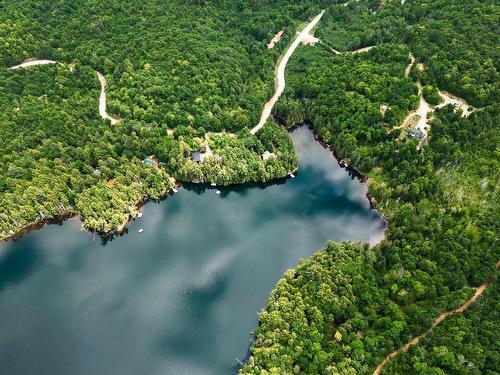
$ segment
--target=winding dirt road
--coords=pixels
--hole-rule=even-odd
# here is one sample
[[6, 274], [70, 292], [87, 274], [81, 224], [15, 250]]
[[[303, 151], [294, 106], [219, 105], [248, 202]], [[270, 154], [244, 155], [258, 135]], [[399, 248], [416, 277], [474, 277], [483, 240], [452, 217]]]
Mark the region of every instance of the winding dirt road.
[[353, 51], [349, 51], [344, 54], [353, 55], [367, 52], [374, 48], [376, 46], [367, 46], [369, 47], [364, 47]]
[[281, 39], [282, 35], [284, 31], [282, 30], [278, 32], [268, 44], [267, 47], [269, 49], [273, 49], [277, 42], [278, 43]]
[[[105, 77], [101, 73], [97, 72], [96, 73], [101, 85], [101, 91], [99, 99], [99, 113], [102, 118], [110, 121], [112, 125], [119, 123], [120, 120], [112, 117], [107, 113], [106, 108], [106, 95], [105, 91], [106, 81]], [[13, 66], [8, 69], [14, 69], [25, 68], [40, 65], [54, 64], [58, 62], [53, 60], [37, 59], [28, 60], [18, 65]], [[70, 70], [73, 71], [73, 66], [69, 65]]]
[[53, 64], [57, 61], [40, 59], [41, 60], [29, 60], [22, 63], [21, 64], [10, 67], [9, 69], [16, 69], [29, 67], [39, 65]]
[[319, 21], [324, 14], [324, 10], [312, 20], [297, 36], [279, 63], [276, 74], [276, 88], [273, 96], [264, 106], [259, 123], [255, 127], [250, 130], [251, 134], [255, 134], [257, 132], [263, 127], [270, 115], [273, 107], [285, 89], [285, 69], [288, 62], [295, 50], [303, 40], [307, 38], [313, 28]]
[[412, 68], [416, 60], [413, 54], [410, 51], [409, 56], [410, 60], [411, 60], [405, 71], [404, 75], [405, 77], [409, 77]]
[[462, 110], [462, 117], [467, 117], [476, 109], [470, 105], [463, 99], [457, 97], [447, 92], [443, 91], [439, 91], [439, 93], [443, 99], [443, 103], [439, 104], [436, 108], [440, 108], [445, 106], [449, 104], [451, 104], [458, 108]]
[[[458, 308], [454, 310], [444, 312], [437, 317], [430, 328], [426, 331], [413, 339], [403, 347], [391, 353], [385, 357], [383, 361], [379, 364], [373, 373], [373, 375], [380, 375], [381, 371], [387, 363], [399, 353], [402, 352], [406, 352], [413, 346], [418, 344], [422, 338], [428, 334], [438, 325], [445, 319], [449, 316], [456, 313], [462, 313], [469, 308], [471, 304], [475, 302], [480, 295], [485, 291], [492, 281], [495, 272], [493, 272], [483, 284], [476, 288], [473, 296], [466, 300], [464, 304]], [[497, 261], [496, 266], [496, 271], [500, 266], [500, 261]]]
[[106, 109], [106, 95], [105, 88], [107, 83], [105, 77], [100, 73], [96, 71], [96, 73], [100, 82], [101, 86], [101, 90], [99, 100], [99, 113], [102, 118], [110, 121], [112, 125], [119, 123], [119, 120], [110, 116], [107, 112]]
[[418, 80], [417, 85], [419, 92], [419, 106], [416, 110], [409, 113], [403, 122], [402, 125], [396, 126], [392, 129], [404, 129], [408, 128], [411, 121], [415, 116], [419, 117], [416, 123], [413, 127], [421, 130], [424, 134], [424, 138], [427, 137], [428, 132], [429, 128], [427, 121], [427, 117], [430, 111], [431, 112], [433, 111], [423, 96], [422, 91], [422, 84]]

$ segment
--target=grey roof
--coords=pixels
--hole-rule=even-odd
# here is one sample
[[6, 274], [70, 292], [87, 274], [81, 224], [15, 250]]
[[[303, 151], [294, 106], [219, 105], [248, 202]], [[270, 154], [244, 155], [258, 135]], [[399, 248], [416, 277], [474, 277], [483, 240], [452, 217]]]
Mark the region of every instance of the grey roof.
[[413, 136], [420, 139], [421, 138], [423, 138], [425, 134], [424, 133], [421, 129], [417, 128], [412, 128], [409, 133]]
[[201, 162], [203, 159], [202, 153], [200, 152], [193, 152], [191, 155], [192, 160], [196, 162]]

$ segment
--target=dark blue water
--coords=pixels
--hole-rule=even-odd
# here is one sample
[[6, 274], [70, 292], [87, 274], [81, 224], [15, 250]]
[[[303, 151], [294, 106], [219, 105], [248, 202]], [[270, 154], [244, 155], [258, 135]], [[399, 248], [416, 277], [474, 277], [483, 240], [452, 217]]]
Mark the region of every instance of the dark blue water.
[[322, 248], [326, 240], [347, 241], [376, 241], [383, 235], [384, 223], [374, 211], [370, 211], [365, 186], [348, 176], [347, 172], [339, 167], [330, 152], [315, 142], [308, 128], [302, 127], [291, 133], [300, 159], [300, 168], [295, 179], [269, 186], [245, 186], [224, 190], [220, 196], [212, 189], [188, 188], [158, 204], [150, 203], [144, 207], [143, 217], [130, 224], [127, 235], [105, 242], [80, 228], [79, 220], [66, 221], [63, 225], [52, 225], [26, 235], [19, 241], [0, 244], [0, 375], [150, 375], [234, 374], [237, 370], [236, 358], [243, 359], [248, 352], [250, 333], [257, 325], [257, 313], [265, 304], [268, 295], [285, 270]]

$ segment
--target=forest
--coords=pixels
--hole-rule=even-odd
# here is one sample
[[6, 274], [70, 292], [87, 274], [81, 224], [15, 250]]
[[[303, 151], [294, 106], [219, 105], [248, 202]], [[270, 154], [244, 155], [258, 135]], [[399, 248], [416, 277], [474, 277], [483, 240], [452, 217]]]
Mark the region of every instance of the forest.
[[[300, 16], [305, 20], [314, 9], [298, 5], [282, 8], [280, 4], [224, 1], [215, 6], [205, 1], [203, 8], [196, 2], [123, 2], [61, 1], [56, 3], [47, 0], [34, 3], [25, 1], [0, 5], [0, 126], [0, 201], [0, 238], [5, 238], [33, 223], [62, 215], [78, 214], [86, 228], [106, 233], [120, 226], [136, 213], [138, 203], [147, 198], [160, 199], [173, 187], [174, 181], [213, 182], [222, 185], [250, 182], [264, 182], [285, 176], [298, 167], [291, 139], [283, 128], [270, 124], [255, 137], [247, 131], [258, 122], [263, 104], [273, 92], [273, 72], [276, 60], [294, 31]], [[98, 116], [99, 83], [95, 71], [107, 77], [107, 111], [121, 121], [114, 126]], [[7, 68], [30, 58], [54, 59], [57, 64], [12, 70]], [[200, 164], [190, 159], [194, 152], [203, 152], [206, 133], [214, 154]], [[272, 50], [267, 50], [266, 44], [279, 29], [285, 29], [283, 41]], [[151, 156], [158, 161], [157, 168], [142, 163]], [[264, 161], [261, 156], [267, 150], [276, 156]], [[248, 15], [241, 24], [239, 14]]]
[[[500, 8], [494, 2], [412, 1], [404, 4], [383, 1], [375, 14], [368, 1], [329, 7], [316, 33], [321, 42], [314, 48], [300, 48], [292, 58], [287, 71], [287, 89], [275, 109], [275, 115], [287, 126], [309, 121], [318, 136], [346, 163], [368, 177], [371, 200], [388, 221], [389, 227], [384, 241], [373, 248], [357, 244], [327, 244], [325, 249], [286, 273], [276, 286], [260, 316], [249, 358], [240, 374], [371, 374], [387, 354], [402, 347], [414, 337], [426, 331], [441, 312], [457, 309], [495, 270], [495, 263], [500, 257], [498, 246], [498, 155], [500, 112], [498, 89], [498, 32], [494, 25], [499, 22]], [[495, 374], [500, 371], [498, 353], [498, 286], [496, 281], [465, 315], [454, 314], [406, 353], [401, 353], [382, 370], [382, 374], [464, 374]], [[404, 135], [398, 126], [410, 111], [419, 106], [417, 79], [424, 85], [423, 93], [432, 107], [441, 101], [438, 90], [447, 91], [472, 103], [477, 109], [468, 118], [451, 105], [435, 110], [428, 120], [430, 131], [427, 144], [417, 151], [417, 140]], [[373, 45], [374, 49], [362, 54], [339, 54], [332, 51], [349, 51]], [[410, 52], [416, 57], [415, 63], [411, 66]], [[404, 73], [409, 65], [412, 70], [407, 78]]]
[[[163, 198], [178, 180], [222, 185], [271, 181], [297, 169], [297, 157], [286, 128], [306, 122], [337, 157], [368, 178], [370, 201], [389, 223], [384, 241], [373, 248], [365, 244], [328, 242], [324, 249], [286, 273], [274, 289], [260, 315], [249, 356], [239, 374], [370, 374], [388, 354], [428, 329], [440, 313], [459, 307], [494, 271], [500, 256], [498, 241], [500, 214], [498, 191], [500, 131], [499, 38], [500, 5], [494, 0], [412, 0], [356, 1], [310, 0], [131, 1], [21, 1], [0, 3], [0, 239], [4, 239], [35, 222], [69, 214], [79, 215], [85, 228], [105, 233], [115, 230], [135, 214], [139, 201]], [[382, 374], [499, 374], [498, 329], [500, 325], [498, 275], [488, 289], [464, 314], [453, 314], [407, 352], [399, 354], [382, 369]], [[257, 123], [263, 105], [273, 93], [273, 74], [278, 60], [302, 23], [325, 8], [325, 13], [314, 34], [320, 41], [314, 46], [299, 46], [286, 69], [286, 90], [274, 109], [274, 117], [254, 136], [248, 130]], [[432, 109], [428, 122], [430, 130], [421, 147], [400, 125], [420, 104], [419, 82], [423, 85], [422, 94]], [[114, 125], [98, 116], [99, 87], [96, 71], [107, 77], [108, 112], [121, 121]], [[469, 103], [474, 110], [468, 117], [451, 105], [437, 108], [445, 91]], [[52, 59], [59, 63], [16, 70], [7, 69], [30, 58]], [[284, 30], [283, 39], [271, 50], [266, 45], [279, 30]], [[347, 52], [373, 46], [368, 52], [353, 54]], [[202, 163], [193, 159], [196, 152], [205, 156]], [[263, 161], [265, 151], [276, 156]]]

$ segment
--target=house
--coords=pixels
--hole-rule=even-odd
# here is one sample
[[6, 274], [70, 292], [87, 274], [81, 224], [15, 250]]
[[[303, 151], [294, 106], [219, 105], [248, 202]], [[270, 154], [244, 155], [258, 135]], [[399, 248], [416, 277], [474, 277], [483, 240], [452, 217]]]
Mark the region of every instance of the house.
[[274, 158], [275, 156], [275, 154], [271, 152], [267, 151], [266, 150], [262, 156], [262, 160], [265, 161], [271, 158]]
[[143, 165], [147, 166], [151, 166], [155, 168], [158, 168], [158, 161], [153, 157], [155, 156], [150, 156], [142, 161]]
[[200, 152], [194, 152], [190, 154], [192, 155], [191, 156], [192, 160], [198, 163], [199, 163], [203, 162], [204, 156], [204, 154]]
[[418, 139], [422, 139], [425, 135], [425, 134], [421, 129], [417, 128], [412, 128], [409, 132], [410, 135]]

